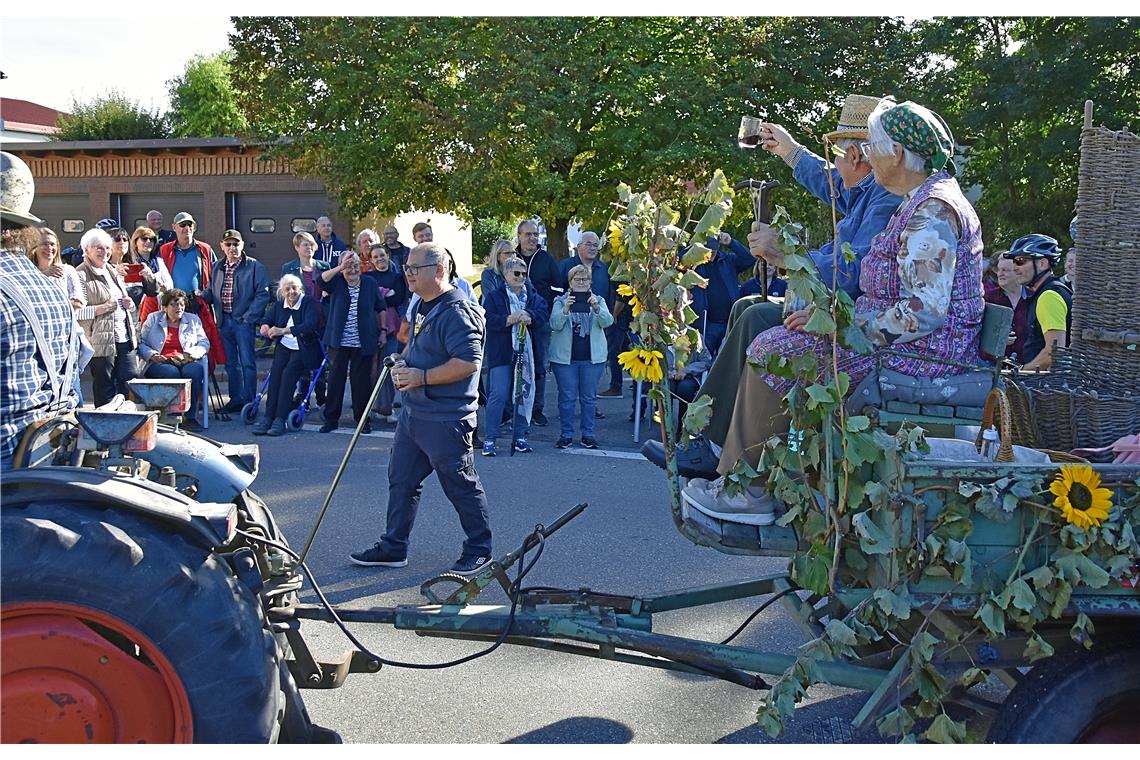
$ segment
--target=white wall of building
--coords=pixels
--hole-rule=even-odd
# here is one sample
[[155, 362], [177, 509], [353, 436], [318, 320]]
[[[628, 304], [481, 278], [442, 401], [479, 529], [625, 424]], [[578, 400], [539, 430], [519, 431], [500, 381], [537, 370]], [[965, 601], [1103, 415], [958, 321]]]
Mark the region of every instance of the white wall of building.
[[421, 221], [432, 225], [433, 241], [443, 244], [454, 256], [460, 276], [467, 277], [474, 273], [472, 262], [472, 228], [455, 215], [430, 211], [403, 213], [397, 216], [393, 222], [399, 232], [399, 239], [411, 248], [415, 245], [412, 233], [413, 226]]

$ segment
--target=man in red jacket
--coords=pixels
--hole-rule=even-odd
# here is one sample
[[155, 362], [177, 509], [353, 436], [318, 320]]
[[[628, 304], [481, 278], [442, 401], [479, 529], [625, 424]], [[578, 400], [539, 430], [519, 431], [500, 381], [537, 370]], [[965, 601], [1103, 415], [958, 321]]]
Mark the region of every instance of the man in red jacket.
[[174, 219], [175, 240], [161, 246], [159, 253], [172, 277], [174, 287], [182, 290], [189, 295], [188, 310], [200, 317], [211, 346], [209, 354], [211, 369], [218, 364], [225, 364], [226, 359], [221, 337], [210, 309], [205, 306], [201, 296], [209, 287], [211, 269], [217, 258], [209, 245], [194, 238], [196, 223], [189, 212], [179, 212]]

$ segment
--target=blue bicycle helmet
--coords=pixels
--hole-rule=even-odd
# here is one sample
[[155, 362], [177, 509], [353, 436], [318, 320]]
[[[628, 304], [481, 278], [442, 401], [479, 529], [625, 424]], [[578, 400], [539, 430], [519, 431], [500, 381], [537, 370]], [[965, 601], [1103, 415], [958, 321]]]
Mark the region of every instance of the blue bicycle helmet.
[[1042, 234], [1035, 233], [1018, 238], [1010, 248], [1002, 257], [1010, 259], [1022, 256], [1028, 256], [1034, 258], [1048, 258], [1054, 265], [1060, 258], [1062, 250], [1056, 239]]
[[103, 218], [96, 222], [94, 228], [106, 230], [119, 227], [119, 223], [115, 219], [109, 218]]

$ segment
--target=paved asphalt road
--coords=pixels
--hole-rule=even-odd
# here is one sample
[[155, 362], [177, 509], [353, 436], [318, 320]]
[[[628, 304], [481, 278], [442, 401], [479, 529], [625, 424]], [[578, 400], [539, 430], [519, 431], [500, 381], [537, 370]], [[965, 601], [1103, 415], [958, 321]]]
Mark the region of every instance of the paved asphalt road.
[[[421, 670], [387, 667], [375, 675], [352, 675], [340, 690], [303, 692], [314, 722], [337, 729], [347, 742], [451, 743], [550, 742], [756, 743], [770, 741], [754, 722], [760, 694], [714, 679], [506, 645], [490, 655], [451, 669]], [[599, 451], [556, 450], [557, 418], [552, 380], [546, 410], [552, 426], [531, 431], [532, 454], [475, 459], [489, 502], [497, 556], [515, 548], [536, 523], [547, 523], [581, 500], [590, 507], [549, 541], [527, 583], [635, 594], [657, 592], [742, 579], [783, 569], [784, 560], [731, 556], [691, 544], [672, 526], [662, 472], [636, 455], [629, 415], [632, 399], [599, 401], [606, 418], [598, 422]], [[311, 552], [309, 566], [332, 603], [349, 607], [422, 603], [418, 585], [449, 566], [459, 555], [462, 531], [434, 476], [426, 483], [407, 568], [373, 569], [351, 566], [347, 553], [370, 546], [382, 534], [387, 498], [386, 472], [393, 426], [381, 424], [359, 443]], [[228, 442], [256, 440], [262, 445], [261, 474], [253, 488], [268, 502], [294, 548], [303, 545], [350, 438], [348, 429], [323, 435], [316, 432], [319, 416], [313, 413], [306, 430], [279, 438], [252, 438], [241, 421], [213, 422], [209, 435]], [[877, 741], [875, 730], [854, 733], [849, 722], [862, 702], [860, 693], [822, 686], [801, 706], [783, 741], [814, 742]], [[449, 661], [486, 646], [480, 643], [428, 638], [382, 626], [357, 624], [351, 627], [366, 645], [387, 658], [422, 663]], [[763, 600], [748, 600], [654, 617], [656, 631], [711, 640], [724, 639]], [[791, 653], [804, 638], [778, 604], [760, 615], [737, 640], [741, 645]], [[318, 658], [340, 655], [350, 644], [333, 625], [305, 622], [303, 630]], [[480, 602], [501, 603], [506, 597], [498, 591]]]

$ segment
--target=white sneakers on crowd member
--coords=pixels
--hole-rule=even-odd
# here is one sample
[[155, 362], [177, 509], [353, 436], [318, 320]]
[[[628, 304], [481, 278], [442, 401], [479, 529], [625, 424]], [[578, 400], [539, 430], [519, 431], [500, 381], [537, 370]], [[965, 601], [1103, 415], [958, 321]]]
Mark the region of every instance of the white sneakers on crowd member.
[[763, 486], [750, 486], [744, 493], [732, 496], [727, 495], [724, 491], [724, 480], [723, 476], [711, 481], [700, 478], [692, 478], [682, 491], [682, 499], [694, 508], [711, 517], [732, 522], [761, 526], [772, 525], [775, 521], [778, 501], [766, 493]]

